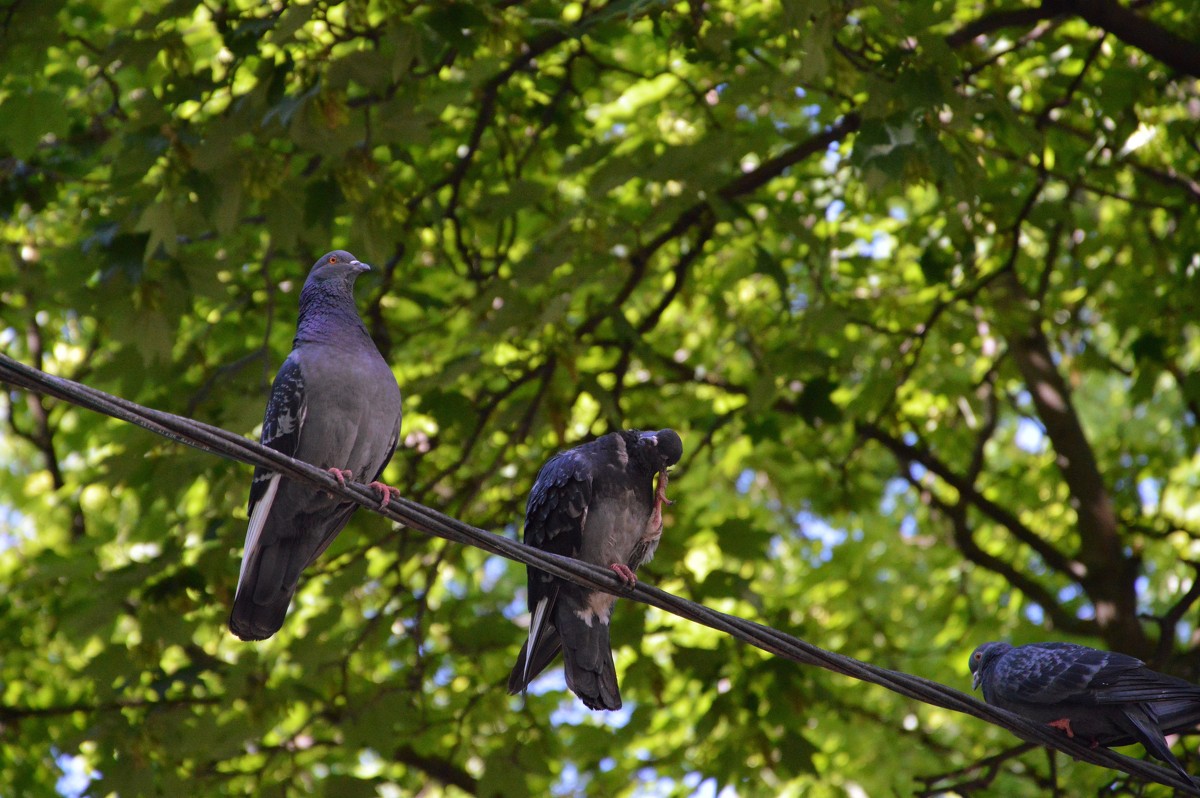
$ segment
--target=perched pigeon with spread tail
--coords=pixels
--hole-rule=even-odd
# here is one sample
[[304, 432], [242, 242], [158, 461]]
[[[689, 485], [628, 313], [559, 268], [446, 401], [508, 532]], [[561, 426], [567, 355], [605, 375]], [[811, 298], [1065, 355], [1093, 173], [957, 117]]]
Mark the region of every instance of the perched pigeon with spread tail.
[[[653, 557], [662, 532], [662, 506], [666, 504], [667, 468], [680, 461], [683, 443], [675, 431], [668, 429], [651, 432], [629, 430], [611, 433], [554, 456], [541, 468], [527, 502], [524, 542], [544, 550], [613, 569], [629, 586], [636, 583], [635, 569]], [[528, 571], [529, 636], [510, 675], [507, 688], [512, 695], [520, 692], [562, 652], [567, 685], [591, 709], [617, 710], [621, 703], [609, 638], [610, 615], [616, 598], [609, 594], [584, 588], [529, 566]]]
[[[270, 448], [332, 472], [342, 484], [347, 479], [366, 482], [381, 493], [385, 505], [396, 490], [377, 481], [396, 448], [401, 420], [401, 395], [397, 381], [364, 327], [354, 303], [353, 288], [357, 276], [370, 268], [346, 251], [326, 253], [312, 268], [300, 294], [298, 326], [292, 350], [276, 376], [263, 423], [261, 442]], [[249, 522], [239, 580], [229, 622], [230, 630], [242, 640], [264, 640], [281, 627], [302, 571], [326, 549], [348, 521], [357, 506], [260, 467], [255, 469], [249, 497]]]
[[982, 687], [985, 701], [1040, 723], [1045, 723], [1092, 744], [1110, 746], [1140, 743], [1154, 756], [1162, 760], [1187, 780], [1192, 779], [1166, 743], [1165, 735], [1194, 730], [1200, 720], [1200, 687], [1184, 680], [1148, 669], [1142, 661], [1124, 654], [1107, 652], [1071, 643], [1036, 643], [1015, 647], [1003, 642], [988, 642], [975, 649], [970, 660], [974, 688]]

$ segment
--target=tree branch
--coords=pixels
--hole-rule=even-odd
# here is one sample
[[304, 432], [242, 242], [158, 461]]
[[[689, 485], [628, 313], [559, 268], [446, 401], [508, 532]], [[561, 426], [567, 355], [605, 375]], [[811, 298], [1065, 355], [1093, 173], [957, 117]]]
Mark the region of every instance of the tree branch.
[[457, 787], [470, 795], [477, 795], [479, 791], [479, 782], [466, 771], [447, 760], [422, 754], [409, 745], [399, 745], [392, 753], [394, 759], [419, 770], [445, 785]]
[[[1034, 749], [1035, 745], [1031, 743], [1022, 743], [960, 769], [932, 776], [919, 776], [916, 780], [924, 784], [924, 788], [914, 794], [919, 798], [933, 798], [950, 794], [970, 795], [972, 791], [990, 786], [1000, 771], [1001, 766], [1007, 761]], [[955, 779], [962, 779], [951, 783], [945, 783]]]
[[[791, 167], [819, 152], [858, 129], [862, 121], [856, 113], [848, 113], [824, 131], [790, 148], [760, 164], [756, 169], [735, 178], [717, 190], [717, 197], [729, 202], [755, 191]], [[599, 324], [626, 301], [644, 277], [651, 257], [667, 243], [696, 226], [711, 226], [715, 213], [710, 200], [702, 200], [685, 209], [665, 230], [629, 254], [628, 259], [631, 266], [631, 273], [611, 302], [585, 320], [577, 330], [581, 336], [593, 333]]]
[[978, 37], [987, 35], [1008, 27], [1025, 27], [1047, 19], [1066, 15], [1077, 16], [1128, 45], [1137, 48], [1183, 75], [1200, 77], [1200, 46], [1140, 15], [1115, 0], [1044, 0], [1038, 7], [994, 11], [972, 21], [947, 36], [946, 41], [953, 48], [964, 46]]
[[868, 438], [879, 442], [891, 451], [895, 457], [903, 463], [917, 463], [957, 491], [960, 497], [993, 521], [999, 524], [1019, 542], [1029, 546], [1051, 569], [1072, 577], [1078, 569], [1071, 560], [1023, 523], [1013, 513], [989, 499], [972, 484], [954, 472], [943, 462], [925, 449], [905, 442], [872, 423], [866, 422], [857, 425], [858, 432]]
[[1076, 513], [1080, 544], [1076, 559], [1083, 566], [1077, 577], [1094, 603], [1096, 619], [1112, 647], [1144, 658], [1150, 654], [1149, 642], [1138, 619], [1135, 583], [1139, 567], [1137, 559], [1126, 556], [1112, 499], [1106, 487], [1093, 450], [1071, 400], [1069, 387], [1056, 367], [1048, 339], [1042, 329], [1041, 320], [1031, 306], [1012, 268], [995, 285], [1001, 327], [1014, 361], [1023, 378], [1056, 457], [1056, 463], [1068, 487]]

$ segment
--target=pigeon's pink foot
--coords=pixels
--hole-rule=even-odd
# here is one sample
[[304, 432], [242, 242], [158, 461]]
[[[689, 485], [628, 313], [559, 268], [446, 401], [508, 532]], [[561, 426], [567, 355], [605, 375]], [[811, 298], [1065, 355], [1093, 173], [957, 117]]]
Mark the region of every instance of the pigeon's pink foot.
[[401, 491], [397, 488], [385, 484], [379, 481], [373, 481], [367, 486], [380, 493], [381, 497], [380, 509], [385, 509], [393, 498], [397, 498], [401, 495]]
[[[334, 468], [329, 468], [325, 470], [336, 478], [340, 486], [345, 487], [346, 479], [353, 478], [353, 472], [350, 470]], [[329, 491], [321, 490], [320, 495], [333, 497], [333, 493]]]
[[666, 470], [659, 472], [657, 485], [655, 493], [655, 499], [651, 517], [648, 528], [654, 530], [661, 530], [663, 524], [662, 515], [662, 506], [675, 503], [666, 497], [666, 490], [668, 482], [668, 473]]
[[1048, 723], [1049, 726], [1059, 729], [1065, 732], [1069, 738], [1074, 738], [1075, 734], [1071, 727], [1070, 718], [1065, 717]]
[[630, 567], [623, 563], [614, 563], [609, 567], [629, 586], [631, 587], [637, 584], [637, 578], [635, 573]]

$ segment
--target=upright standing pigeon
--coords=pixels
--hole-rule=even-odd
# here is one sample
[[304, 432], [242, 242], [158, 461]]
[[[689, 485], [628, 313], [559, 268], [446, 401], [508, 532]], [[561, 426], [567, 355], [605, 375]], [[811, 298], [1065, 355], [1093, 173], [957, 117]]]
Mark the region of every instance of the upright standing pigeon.
[[1124, 745], [1138, 742], [1186, 779], [1192, 779], [1166, 743], [1165, 735], [1194, 730], [1200, 720], [1200, 687], [1184, 680], [1148, 669], [1142, 661], [1124, 654], [1107, 652], [1071, 643], [1036, 643], [1015, 647], [1003, 642], [986, 642], [975, 649], [970, 660], [974, 688], [982, 687], [986, 702], [1060, 729], [1070, 737], [1080, 737], [1094, 745]]
[[[346, 251], [329, 252], [315, 263], [301, 291], [298, 324], [292, 350], [276, 376], [262, 426], [261, 442], [270, 448], [330, 471], [343, 484], [346, 478], [371, 483], [386, 503], [395, 489], [377, 481], [397, 445], [401, 416], [401, 395], [396, 379], [365, 329], [354, 304], [353, 287], [357, 276], [370, 268]], [[357, 506], [261, 467], [255, 469], [249, 497], [249, 524], [237, 590], [229, 620], [230, 630], [242, 640], [264, 640], [280, 628], [302, 572], [331, 544]]]
[[[611, 568], [630, 586], [636, 583], [635, 569], [653, 557], [662, 532], [662, 505], [666, 504], [667, 468], [680, 461], [683, 445], [676, 431], [666, 429], [655, 432], [629, 430], [611, 433], [554, 456], [540, 470], [527, 503], [524, 542], [541, 549]], [[609, 638], [609, 623], [615, 596], [599, 591], [592, 591], [529, 566], [528, 571], [528, 601], [532, 616], [527, 640], [510, 675], [507, 688], [512, 695], [520, 692], [555, 659], [561, 647], [567, 685], [591, 709], [619, 709], [621, 702]], [[654, 485], [655, 473], [659, 475], [657, 490]]]

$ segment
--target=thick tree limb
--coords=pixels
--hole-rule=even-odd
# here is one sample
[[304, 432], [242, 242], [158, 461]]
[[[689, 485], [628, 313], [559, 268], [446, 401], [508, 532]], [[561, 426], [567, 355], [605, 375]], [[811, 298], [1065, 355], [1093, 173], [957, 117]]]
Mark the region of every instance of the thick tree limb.
[[[833, 143], [858, 130], [862, 119], [855, 113], [848, 113], [827, 129], [763, 162], [754, 170], [740, 175], [719, 188], [716, 193], [719, 198], [727, 202], [735, 201], [760, 188], [781, 175], [789, 168], [818, 153], [822, 152]], [[645, 276], [651, 257], [670, 241], [681, 236], [694, 227], [711, 227], [715, 213], [710, 200], [703, 200], [690, 206], [680, 213], [670, 225], [649, 241], [636, 248], [627, 256], [632, 271], [610, 303], [584, 321], [577, 330], [580, 336], [594, 332], [601, 322], [622, 306]], [[699, 237], [707, 240], [707, 232]]]
[[953, 471], [950, 467], [924, 448], [909, 444], [872, 423], [860, 423], [857, 428], [860, 434], [885, 446], [903, 463], [917, 463], [957, 491], [960, 497], [988, 518], [1000, 525], [1020, 543], [1028, 546], [1052, 569], [1069, 576], [1077, 572], [1070, 559], [1023, 523], [1013, 513], [989, 499], [972, 484]]
[[479, 782], [467, 772], [445, 759], [424, 755], [408, 745], [401, 745], [392, 751], [393, 758], [422, 772], [445, 785], [457, 787], [470, 795], [479, 794]]
[[1071, 400], [1069, 387], [1058, 371], [1038, 314], [1033, 310], [1012, 268], [995, 283], [1000, 328], [1004, 333], [1012, 357], [1023, 378], [1056, 457], [1056, 463], [1069, 490], [1076, 513], [1080, 544], [1076, 559], [1080, 567], [1076, 576], [1095, 606], [1095, 616], [1109, 644], [1115, 649], [1145, 658], [1152, 654], [1146, 634], [1138, 619], [1136, 587], [1138, 564], [1135, 558], [1126, 555], [1116, 513], [1093, 450]]
[[959, 550], [967, 560], [997, 574], [1032, 601], [1039, 605], [1057, 628], [1076, 634], [1095, 633], [1094, 623], [1080, 619], [1066, 611], [1057, 600], [1052, 592], [1026, 573], [1007, 561], [987, 552], [976, 542], [968, 517], [968, 500], [960, 494], [957, 502], [952, 503], [941, 500], [930, 491], [924, 490], [912, 473], [906, 469], [904, 477], [915, 488], [922, 491], [922, 500], [935, 508], [951, 522], [953, 538]]
[[952, 47], [964, 46], [976, 38], [1010, 27], [1025, 27], [1047, 19], [1062, 16], [1077, 16], [1128, 45], [1139, 49], [1185, 76], [1200, 77], [1200, 43], [1190, 41], [1142, 16], [1115, 0], [1044, 0], [1039, 7], [1008, 9], [991, 12], [967, 24], [947, 37], [947, 43]]

